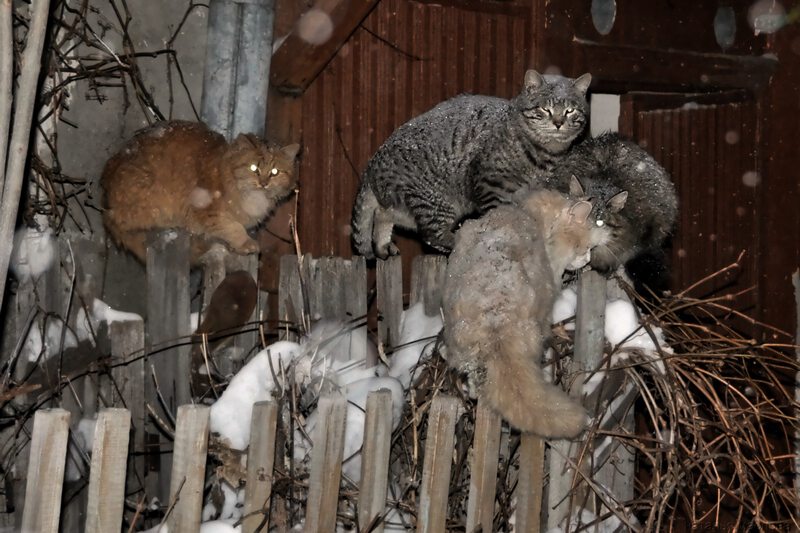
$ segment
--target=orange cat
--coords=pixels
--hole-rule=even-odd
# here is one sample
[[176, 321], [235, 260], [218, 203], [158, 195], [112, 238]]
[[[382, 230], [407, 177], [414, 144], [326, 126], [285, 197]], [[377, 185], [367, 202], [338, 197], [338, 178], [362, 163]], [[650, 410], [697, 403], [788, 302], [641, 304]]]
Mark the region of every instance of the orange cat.
[[258, 252], [258, 243], [246, 232], [271, 215], [277, 205], [294, 191], [297, 185], [294, 163], [299, 149], [297, 143], [280, 148], [270, 145], [251, 134], [240, 134], [231, 144], [201, 123], [171, 121], [159, 123], [138, 133], [115, 155], [106, 163], [102, 176], [102, 183], [106, 196], [105, 225], [116, 242], [144, 261], [146, 254], [146, 236], [150, 230], [180, 228], [190, 232], [192, 239], [192, 264], [215, 242], [224, 243], [231, 250], [242, 255]]

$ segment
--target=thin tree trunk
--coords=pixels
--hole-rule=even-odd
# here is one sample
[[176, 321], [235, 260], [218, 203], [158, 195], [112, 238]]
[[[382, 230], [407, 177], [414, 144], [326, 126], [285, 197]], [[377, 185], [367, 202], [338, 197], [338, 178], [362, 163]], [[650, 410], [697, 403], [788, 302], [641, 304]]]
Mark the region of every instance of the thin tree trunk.
[[10, 114], [12, 99], [13, 59], [13, 36], [12, 13], [12, 0], [0, 0], [0, 191], [2, 191], [5, 181], [5, 171], [7, 150], [9, 139]]
[[[14, 229], [18, 211], [31, 131], [32, 120], [37, 91], [37, 85], [41, 64], [42, 50], [46, 32], [50, 0], [34, 0], [31, 6], [32, 12], [31, 21], [22, 58], [18, 89], [16, 95], [14, 113], [14, 124], [8, 151], [2, 195], [0, 202], [0, 311], [5, 297], [5, 286], [13, 243]], [[0, 0], [3, 12], [11, 4], [10, 0]], [[5, 39], [5, 29], [2, 35]]]

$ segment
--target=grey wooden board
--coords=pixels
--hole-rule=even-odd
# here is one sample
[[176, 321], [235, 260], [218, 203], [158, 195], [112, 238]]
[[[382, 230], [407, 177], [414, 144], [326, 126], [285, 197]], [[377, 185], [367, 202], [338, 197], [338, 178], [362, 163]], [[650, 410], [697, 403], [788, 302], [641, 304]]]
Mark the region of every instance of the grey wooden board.
[[313, 437], [313, 445], [311, 456], [309, 486], [306, 513], [305, 531], [314, 532], [323, 532], [335, 530], [345, 433], [346, 401], [343, 395], [338, 394], [320, 397], [318, 408], [318, 422]]
[[455, 438], [454, 432], [457, 419], [459, 403], [456, 398], [448, 396], [436, 396], [433, 400], [428, 416], [428, 425], [424, 456], [422, 480], [420, 489], [417, 531], [421, 533], [431, 533], [445, 531], [447, 513], [448, 493]]
[[112, 364], [128, 363], [123, 366], [115, 366], [112, 371], [112, 376], [116, 385], [113, 389], [113, 405], [126, 408], [130, 412], [131, 420], [131, 440], [129, 447], [134, 453], [130, 459], [130, 472], [127, 478], [127, 491], [130, 495], [145, 488], [146, 470], [145, 466], [146, 432], [147, 414], [145, 404], [145, 386], [146, 374], [144, 352], [144, 323], [140, 319], [131, 321], [117, 322], [110, 323], [110, 336]]
[[301, 315], [303, 308], [303, 297], [300, 282], [300, 266], [296, 255], [286, 255], [281, 257], [280, 262], [278, 316], [281, 340], [296, 340], [297, 336], [291, 327], [300, 323]]
[[33, 432], [30, 449], [30, 458], [21, 531], [43, 533], [56, 533], [59, 529], [62, 492], [69, 428], [69, 412], [62, 409], [41, 409], [34, 415]]
[[[186, 342], [186, 336], [190, 335], [189, 266], [189, 237], [185, 232], [170, 230], [152, 235], [148, 241], [147, 260], [147, 296], [148, 304], [146, 329], [147, 355], [146, 370], [148, 374], [146, 396], [155, 410], [164, 421], [172, 419], [178, 406], [190, 401], [190, 389], [191, 347], [187, 344], [166, 349], [164, 347]], [[149, 485], [151, 496], [158, 495], [162, 501], [168, 501], [169, 487], [166, 472], [170, 472], [172, 456], [162, 452], [159, 456], [160, 472], [157, 485]], [[156, 401], [157, 393], [152, 379], [151, 368], [154, 372], [168, 412], [165, 412], [160, 402]], [[149, 432], [158, 436], [162, 450], [170, 448], [169, 440], [155, 427]], [[154, 489], [158, 494], [151, 494]]]
[[411, 290], [410, 303], [424, 302], [425, 313], [432, 317], [438, 315], [442, 296], [441, 291], [443, 286], [447, 263], [447, 258], [439, 255], [422, 255], [414, 258], [412, 265]]
[[197, 405], [182, 405], [178, 409], [173, 456], [173, 468], [171, 473], [169, 502], [175, 504], [167, 520], [170, 533], [195, 533], [199, 530], [202, 511], [204, 481], [209, 425], [209, 407]]
[[400, 329], [403, 307], [402, 293], [403, 289], [402, 268], [402, 259], [398, 256], [392, 256], [385, 260], [376, 260], [376, 279], [378, 326], [379, 341], [388, 349], [393, 347], [399, 342]]
[[124, 409], [105, 409], [99, 413], [95, 429], [88, 494], [86, 533], [104, 533], [119, 530], [122, 524], [124, 506], [128, 448], [131, 420], [130, 413]]
[[[233, 340], [233, 344], [236, 356], [238, 360], [232, 361], [225, 366], [231, 367], [223, 370], [227, 373], [235, 373], [241, 368], [247, 355], [258, 349], [260, 342], [259, 334], [253, 325], [248, 325], [243, 329], [251, 331], [243, 331], [237, 334]], [[254, 280], [258, 280], [258, 256], [254, 254], [244, 256], [232, 255], [229, 261], [228, 272], [240, 269], [248, 272], [252, 276]], [[257, 320], [260, 313], [260, 309], [257, 302], [256, 307], [247, 322], [253, 323]]]
[[[390, 390], [382, 389], [377, 391], [370, 392], [367, 399], [362, 453], [361, 478], [359, 497], [359, 526], [363, 531], [379, 516], [384, 512], [387, 497], [390, 453], [392, 433], [392, 399]], [[382, 533], [384, 529], [383, 524], [379, 523], [371, 531]]]
[[606, 279], [595, 271], [585, 271], [580, 273], [577, 294], [576, 324], [575, 333], [575, 360], [579, 368], [575, 370], [594, 370], [598, 365], [602, 358], [605, 341], [604, 335], [606, 294]]
[[545, 444], [543, 439], [537, 436], [529, 434], [522, 434], [520, 444], [520, 466], [516, 497], [517, 502], [515, 531], [522, 533], [539, 533], [541, 529], [542, 518], [541, 514], [544, 495], [544, 464], [545, 456], [544, 452]]
[[493, 524], [494, 512], [502, 421], [500, 416], [479, 401], [476, 416], [470, 474], [470, 486], [467, 509], [466, 530], [470, 532], [481, 526], [483, 531], [493, 531]]
[[[606, 279], [595, 271], [582, 271], [579, 276], [577, 291], [576, 323], [573, 365], [570, 372], [581, 372], [570, 390], [570, 395], [576, 398], [582, 398], [582, 383], [586, 372], [596, 369], [602, 360], [605, 340], [604, 335], [606, 295]], [[549, 457], [549, 474], [547, 528], [557, 527], [571, 513], [573, 508], [586, 505], [590, 510], [595, 510], [593, 501], [589, 501], [589, 494], [583, 485], [570, 495], [574, 482], [581, 477], [569, 464], [568, 458], [576, 462], [582, 443], [560, 440], [552, 442]], [[591, 461], [588, 457], [580, 464], [582, 473], [590, 474]]]
[[265, 526], [263, 531], [267, 531], [273, 478], [273, 469], [275, 457], [275, 441], [277, 425], [278, 406], [274, 401], [257, 402], [253, 409], [251, 429], [251, 441], [248, 449], [246, 487], [244, 510], [244, 517], [242, 527], [244, 533], [255, 533], [263, 522]]

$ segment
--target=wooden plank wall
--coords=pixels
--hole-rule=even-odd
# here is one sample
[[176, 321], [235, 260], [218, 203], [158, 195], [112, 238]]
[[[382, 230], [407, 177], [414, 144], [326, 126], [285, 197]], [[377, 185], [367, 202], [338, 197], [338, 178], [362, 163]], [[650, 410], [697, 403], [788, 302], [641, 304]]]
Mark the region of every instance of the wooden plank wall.
[[[510, 97], [519, 91], [526, 67], [527, 44], [530, 40], [529, 9], [510, 4], [504, 13], [469, 11], [452, 6], [393, 0], [383, 0], [306, 92], [302, 99], [302, 132], [303, 152], [300, 171], [301, 186], [298, 227], [303, 251], [317, 255], [351, 256], [349, 223], [352, 206], [362, 171], [371, 155], [397, 126], [448, 98], [464, 92]], [[400, 245], [404, 260], [408, 261], [421, 250], [415, 241], [405, 240]], [[404, 271], [410, 271], [410, 264], [404, 264]]]

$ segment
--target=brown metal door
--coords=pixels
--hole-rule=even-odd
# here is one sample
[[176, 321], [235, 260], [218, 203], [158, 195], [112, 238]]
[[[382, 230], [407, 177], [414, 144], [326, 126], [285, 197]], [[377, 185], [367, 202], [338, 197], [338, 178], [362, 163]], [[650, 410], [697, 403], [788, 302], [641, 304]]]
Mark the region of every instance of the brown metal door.
[[[677, 292], [692, 287], [688, 294], [697, 297], [732, 295], [732, 300], [720, 302], [759, 320], [761, 306], [757, 291], [759, 235], [757, 212], [760, 175], [757, 147], [757, 104], [743, 92], [692, 95], [684, 94], [628, 93], [621, 98], [620, 133], [634, 139], [670, 172], [679, 196], [679, 216], [676, 230], [668, 246], [672, 291]], [[749, 334], [756, 333], [753, 327], [731, 315], [731, 323]], [[740, 267], [706, 279], [737, 260], [741, 254]]]

